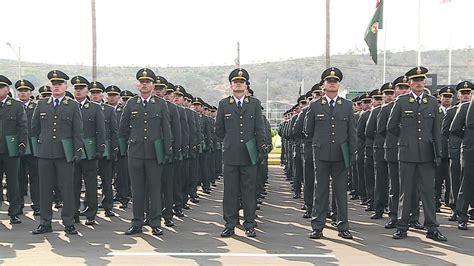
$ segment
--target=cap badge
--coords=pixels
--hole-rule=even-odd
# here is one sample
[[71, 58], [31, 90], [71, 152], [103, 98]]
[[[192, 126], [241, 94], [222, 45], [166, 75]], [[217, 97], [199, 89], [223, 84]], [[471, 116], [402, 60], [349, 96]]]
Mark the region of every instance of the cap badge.
[[54, 70], [53, 73], [53, 78], [57, 78], [58, 76], [56, 72], [56, 70]]
[[417, 75], [421, 74], [421, 68], [419, 67], [417, 67], [416, 74], [419, 74]]

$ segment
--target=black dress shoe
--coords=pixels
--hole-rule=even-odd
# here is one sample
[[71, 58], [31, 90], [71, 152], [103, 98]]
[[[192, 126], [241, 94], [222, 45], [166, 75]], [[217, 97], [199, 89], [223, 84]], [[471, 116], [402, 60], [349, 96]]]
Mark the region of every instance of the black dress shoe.
[[432, 239], [436, 241], [445, 242], [447, 241], [447, 238], [443, 235], [442, 235], [440, 231], [436, 230], [432, 231], [428, 231], [426, 235], [426, 237]]
[[150, 224], [150, 220], [149, 219], [145, 219], [143, 222], [143, 225], [149, 226]]
[[251, 229], [247, 229], [245, 232], [246, 236], [249, 237], [256, 237], [256, 232], [253, 228]]
[[396, 228], [396, 222], [398, 221], [394, 220], [390, 220], [386, 225], [385, 223], [385, 228], [388, 229], [392, 229]]
[[11, 216], [10, 219], [10, 224], [20, 224], [21, 222], [20, 218], [16, 215], [15, 216]]
[[376, 212], [369, 218], [374, 220], [381, 219], [382, 219], [383, 213], [381, 212]]
[[403, 230], [399, 229], [397, 229], [395, 233], [392, 236], [393, 239], [403, 239], [403, 238], [407, 237], [407, 232]]
[[52, 227], [50, 226], [45, 226], [41, 225], [39, 226], [31, 232], [33, 233], [31, 234], [41, 234], [48, 233], [52, 232]]
[[359, 196], [357, 195], [352, 195], [350, 199], [351, 200], [358, 200], [359, 198]]
[[366, 199], [361, 199], [360, 204], [361, 205], [366, 206], [368, 204]]
[[128, 203], [126, 202], [122, 202], [120, 206], [118, 207], [122, 209], [127, 209], [128, 207]]
[[98, 205], [98, 209], [103, 209], [103, 206], [100, 202]]
[[114, 195], [113, 197], [113, 201], [116, 202], [121, 202], [121, 198], [117, 195]]
[[140, 233], [142, 233], [142, 228], [137, 226], [131, 226], [125, 233], [125, 235], [132, 235]]
[[56, 209], [62, 208], [63, 207], [63, 203], [61, 202], [56, 202], [54, 206]]
[[339, 231], [338, 236], [339, 236], [345, 239], [353, 239], [353, 237], [349, 230], [342, 230], [344, 231]]
[[199, 199], [195, 198], [191, 198], [190, 201], [193, 203], [199, 203]]
[[259, 199], [256, 200], [257, 204], [263, 204], [263, 201]]
[[301, 205], [303, 206], [299, 209], [303, 210], [307, 210], [307, 207], [305, 203], [304, 205]]
[[256, 210], [260, 210], [261, 209], [260, 205], [257, 205], [256, 208]]
[[65, 230], [66, 234], [68, 234], [73, 235], [78, 234], [78, 233], [74, 225], [69, 225], [71, 226], [66, 226], [64, 232]]
[[311, 212], [312, 211], [308, 210], [304, 213], [303, 218], [308, 219], [306, 218], [311, 218], [312, 217]]
[[322, 231], [320, 230], [315, 229], [315, 231], [314, 229], [310, 235], [310, 238], [313, 239], [321, 239], [323, 236]]
[[411, 227], [419, 230], [423, 230], [425, 229], [423, 225], [418, 221], [414, 221], [414, 222], [409, 223], [409, 227]]
[[211, 192], [212, 191], [208, 188], [206, 189], [205, 189], [202, 191], [206, 194], [210, 194]]
[[108, 217], [114, 217], [115, 215], [115, 213], [113, 211], [109, 210], [105, 210], [105, 216]]
[[157, 236], [162, 235], [163, 235], [163, 233], [162, 229], [158, 226], [154, 227], [152, 229], [152, 234]]
[[97, 222], [93, 219], [87, 219], [85, 223], [85, 225], [91, 225], [89, 226], [93, 225], [97, 225]]
[[233, 228], [227, 228], [227, 227], [222, 231], [221, 236], [222, 237], [231, 237], [235, 233]]
[[298, 199], [302, 196], [301, 195], [300, 193], [296, 193], [296, 191], [293, 195], [293, 199]]
[[468, 230], [468, 227], [466, 222], [458, 222], [457, 228], [460, 230]]
[[79, 216], [85, 216], [87, 211], [89, 210], [89, 208], [87, 205], [85, 208], [80, 211], [79, 212]]
[[40, 216], [40, 210], [38, 209], [39, 210], [34, 210], [33, 212], [33, 216]]
[[457, 221], [457, 215], [453, 213], [449, 218], [448, 220], [451, 221]]
[[366, 213], [367, 212], [372, 211], [375, 211], [374, 207], [370, 204], [365, 208]]
[[183, 204], [183, 209], [189, 210], [190, 208], [191, 207], [187, 204]]
[[174, 223], [172, 219], [170, 218], [164, 218], [164, 222], [165, 226], [170, 227], [174, 226]]
[[177, 217], [184, 217], [185, 216], [182, 210], [175, 210], [174, 213]]

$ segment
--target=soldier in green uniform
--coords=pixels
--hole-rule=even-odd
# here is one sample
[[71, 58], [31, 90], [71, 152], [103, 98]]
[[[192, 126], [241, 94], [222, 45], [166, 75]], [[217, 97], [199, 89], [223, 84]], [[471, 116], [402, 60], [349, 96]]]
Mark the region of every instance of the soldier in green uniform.
[[162, 235], [161, 222], [161, 210], [162, 206], [161, 193], [161, 187], [163, 168], [163, 164], [172, 154], [170, 122], [166, 104], [164, 100], [153, 95], [154, 83], [156, 80], [156, 76], [152, 70], [144, 68], [137, 72], [136, 77], [139, 82], [138, 87], [140, 94], [128, 100], [123, 112], [120, 123], [119, 136], [125, 138], [128, 142], [128, 148], [129, 170], [132, 187], [132, 194], [134, 202], [133, 207], [133, 215], [132, 224], [125, 234], [130, 235], [141, 233], [144, 219], [146, 192], [148, 192], [150, 203], [150, 209], [147, 217], [154, 235]]
[[191, 202], [196, 203], [200, 202], [196, 193], [195, 188], [197, 168], [197, 158], [198, 154], [197, 146], [200, 140], [199, 135], [199, 128], [197, 120], [197, 115], [195, 111], [191, 109], [193, 97], [190, 93], [186, 93], [184, 97], [185, 100], [184, 103], [186, 114], [188, 121], [189, 133], [190, 137], [189, 162], [189, 169], [188, 167], [189, 174], [186, 191], [186, 197], [184, 201], [183, 208], [188, 209], [190, 208], [187, 202], [189, 197]]
[[51, 96], [51, 86], [47, 85], [43, 85], [45, 86], [41, 86], [38, 90], [40, 98], [40, 99], [45, 98], [47, 98]]
[[71, 98], [65, 96], [67, 87], [66, 81], [70, 78], [63, 72], [58, 70], [54, 70], [49, 72], [47, 76], [51, 83], [52, 97], [40, 100], [34, 112], [32, 120], [32, 129], [31, 136], [36, 137], [38, 141], [38, 147], [40, 186], [40, 206], [41, 218], [40, 225], [31, 233], [38, 234], [52, 232], [51, 222], [52, 218], [52, 211], [51, 206], [53, 199], [53, 188], [56, 181], [61, 191], [64, 205], [61, 212], [61, 217], [67, 234], [77, 234], [74, 224], [74, 217], [75, 209], [73, 187], [73, 163], [79, 162], [83, 151], [82, 143], [83, 135], [83, 127], [79, 104]]
[[325, 226], [326, 221], [329, 197], [329, 183], [331, 178], [337, 206], [337, 228], [339, 236], [346, 239], [352, 239], [352, 234], [350, 234], [347, 213], [347, 182], [348, 170], [351, 163], [355, 162], [356, 142], [355, 120], [351, 101], [338, 97], [339, 87], [343, 77], [342, 73], [338, 68], [332, 67], [322, 72], [321, 79], [325, 81], [323, 85], [326, 96], [320, 98], [317, 102], [312, 102], [306, 115], [305, 133], [308, 137], [312, 137], [315, 172], [315, 185], [313, 209], [313, 217], [311, 223], [313, 230], [309, 238], [318, 239], [323, 237], [322, 231]]
[[386, 130], [398, 137], [398, 158], [400, 162], [400, 193], [397, 229], [393, 235], [393, 239], [401, 239], [406, 237], [415, 194], [418, 187], [423, 204], [424, 214], [424, 224], [428, 231], [426, 237], [438, 241], [447, 241], [446, 237], [437, 229], [438, 225], [436, 218], [434, 195], [435, 166], [439, 163], [441, 142], [439, 125], [441, 117], [436, 97], [426, 94], [424, 90], [426, 83], [426, 74], [428, 70], [424, 67], [419, 66], [412, 69], [405, 74], [408, 78], [411, 89], [410, 93], [398, 97], [392, 109]]
[[[444, 202], [445, 206], [449, 207], [451, 184], [450, 180], [449, 167], [448, 145], [449, 133], [449, 127], [451, 122], [454, 117], [455, 109], [449, 113], [451, 113], [448, 118], [448, 110], [450, 110], [453, 100], [455, 89], [448, 86], [441, 88], [438, 94], [440, 101], [440, 110], [442, 111], [443, 117], [441, 127], [441, 161], [440, 165], [437, 169], [436, 174], [435, 186], [436, 204], [436, 208], [439, 213], [441, 205], [442, 188], [444, 182]], [[453, 217], [455, 218], [455, 215], [450, 216]]]
[[[462, 151], [462, 157], [464, 169], [464, 175], [461, 183], [456, 205], [456, 213], [458, 221], [458, 226], [456, 227], [460, 230], [468, 230], [467, 221], [468, 223], [468, 217], [467, 213], [469, 204], [473, 207], [474, 197], [474, 155], [473, 151], [474, 147], [474, 105], [472, 99], [468, 106], [464, 121], [461, 121], [461, 116], [453, 121], [450, 131], [457, 136], [463, 136]], [[472, 82], [464, 81], [461, 87], [474, 89], [474, 84], [470, 83]]]
[[[350, 200], [358, 200], [359, 198], [359, 176], [357, 167], [357, 163], [351, 165], [351, 174], [352, 178], [351, 187], [352, 188], [350, 193], [351, 197]], [[356, 121], [356, 127], [357, 129], [357, 124], [360, 116], [360, 112], [362, 111], [361, 107], [361, 103], [362, 103], [357, 95], [356, 97], [352, 99], [353, 105], [354, 116]], [[357, 153], [356, 151], [356, 155], [357, 157]]]
[[254, 138], [257, 147], [250, 147], [253, 151], [258, 153], [256, 161], [257, 165], [263, 159], [263, 155], [266, 153], [264, 140], [265, 136], [260, 101], [253, 97], [244, 96], [248, 85], [245, 83], [249, 81], [249, 74], [245, 69], [239, 68], [232, 71], [229, 76], [229, 80], [233, 95], [220, 100], [216, 119], [215, 130], [217, 137], [223, 139], [224, 184], [223, 214], [225, 222], [225, 228], [221, 234], [222, 237], [231, 237], [234, 233], [234, 227], [237, 226], [239, 219], [239, 195], [242, 199], [242, 204], [244, 211], [244, 224], [245, 232], [248, 237], [255, 237], [256, 233], [254, 229], [256, 225], [255, 219], [256, 215], [256, 193], [257, 169], [256, 165], [252, 163], [246, 144]]
[[74, 164], [74, 185], [75, 219], [75, 223], [79, 222], [80, 198], [83, 181], [85, 186], [85, 195], [83, 216], [86, 216], [86, 225], [94, 225], [98, 207], [97, 196], [97, 178], [98, 158], [101, 158], [105, 148], [105, 127], [104, 116], [99, 104], [92, 103], [88, 98], [89, 91], [88, 87], [90, 84], [88, 80], [81, 76], [74, 76], [71, 80], [74, 90], [75, 99], [79, 104], [81, 111], [84, 135], [84, 155], [82, 159]]
[[[451, 177], [450, 175], [451, 185], [450, 206], [453, 212], [449, 220], [452, 221], [456, 221], [456, 217], [455, 213], [456, 209], [458, 194], [463, 176], [465, 172], [461, 163], [461, 148], [463, 145], [463, 134], [449, 134], [448, 144], [449, 150], [449, 155], [451, 159]], [[449, 119], [453, 119], [449, 126], [450, 128], [450, 132], [460, 132], [458, 128], [465, 128], [467, 110], [471, 99], [472, 83], [466, 81], [462, 81], [455, 87], [458, 92], [458, 98], [460, 103], [456, 109], [456, 112], [453, 118], [453, 111], [448, 112], [445, 126], [448, 127]]]
[[106, 217], [112, 217], [116, 214], [112, 211], [113, 207], [112, 173], [113, 159], [118, 155], [118, 130], [115, 109], [111, 106], [103, 102], [103, 94], [105, 87], [102, 83], [95, 81], [89, 84], [89, 90], [91, 94], [91, 101], [99, 105], [104, 115], [105, 127], [105, 146], [103, 155], [98, 158], [99, 171], [99, 175], [101, 179], [102, 195], [102, 200], [99, 206], [104, 209]]
[[[38, 161], [34, 154], [31, 153], [20, 158], [20, 163], [18, 176], [19, 178], [19, 186], [21, 206], [20, 214], [22, 212], [24, 205], [24, 198], [27, 194], [29, 183], [30, 195], [32, 203], [31, 207], [33, 211], [33, 216], [39, 216], [40, 214], [39, 182], [38, 169]], [[15, 87], [18, 92], [18, 98], [23, 104], [27, 117], [28, 134], [31, 132], [31, 121], [36, 104], [30, 97], [32, 96], [32, 92], [35, 88], [33, 84], [27, 80], [20, 80], [15, 83]], [[28, 135], [27, 142], [29, 143], [30, 139]], [[30, 148], [31, 152], [31, 144], [29, 144]]]
[[25, 155], [28, 134], [27, 121], [27, 117], [25, 112], [23, 103], [8, 96], [12, 82], [6, 77], [0, 74], [0, 119], [1, 123], [0, 128], [0, 164], [2, 164], [6, 175], [7, 193], [7, 197], [9, 202], [8, 213], [11, 224], [18, 224], [22, 222], [18, 216], [21, 209], [21, 197], [24, 195], [20, 195], [18, 176], [19, 158]]
[[357, 121], [356, 130], [358, 138], [357, 145], [357, 153], [356, 157], [358, 174], [359, 176], [358, 180], [359, 186], [359, 191], [360, 201], [361, 205], [368, 205], [368, 197], [367, 188], [365, 180], [365, 128], [370, 112], [371, 105], [372, 99], [368, 93], [364, 93], [358, 97], [361, 99], [361, 111], [358, 116]]
[[373, 96], [376, 103], [370, 113], [366, 127], [366, 138], [372, 140], [372, 151], [375, 171], [374, 190], [374, 205], [373, 205], [375, 213], [369, 218], [373, 219], [381, 219], [384, 211], [388, 204], [388, 168], [384, 156], [384, 137], [377, 133], [377, 119], [380, 113], [382, 107], [382, 103], [388, 103], [393, 101], [394, 90], [391, 82], [387, 82], [381, 86], [376, 95]]

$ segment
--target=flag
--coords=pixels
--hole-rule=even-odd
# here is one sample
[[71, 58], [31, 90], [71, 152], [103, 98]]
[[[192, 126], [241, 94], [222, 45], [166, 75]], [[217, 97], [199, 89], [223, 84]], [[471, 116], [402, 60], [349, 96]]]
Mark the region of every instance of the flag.
[[376, 65], [377, 63], [377, 42], [378, 30], [383, 28], [383, 0], [377, 0], [376, 6], [376, 10], [367, 28], [364, 39], [367, 44], [369, 48], [370, 55]]

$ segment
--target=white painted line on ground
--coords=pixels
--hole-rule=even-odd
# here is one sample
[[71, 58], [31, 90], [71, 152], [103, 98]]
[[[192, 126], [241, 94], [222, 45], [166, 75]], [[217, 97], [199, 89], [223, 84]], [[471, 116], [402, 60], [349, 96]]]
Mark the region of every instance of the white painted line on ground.
[[187, 253], [173, 252], [169, 253], [163, 252], [165, 253], [157, 252], [111, 252], [106, 255], [111, 256], [162, 256], [160, 257], [167, 256], [194, 257], [287, 257], [310, 258], [336, 258], [335, 255], [313, 254], [301, 254], [291, 253], [293, 254], [279, 253], [272, 254], [264, 253], [207, 253], [201, 252]]

